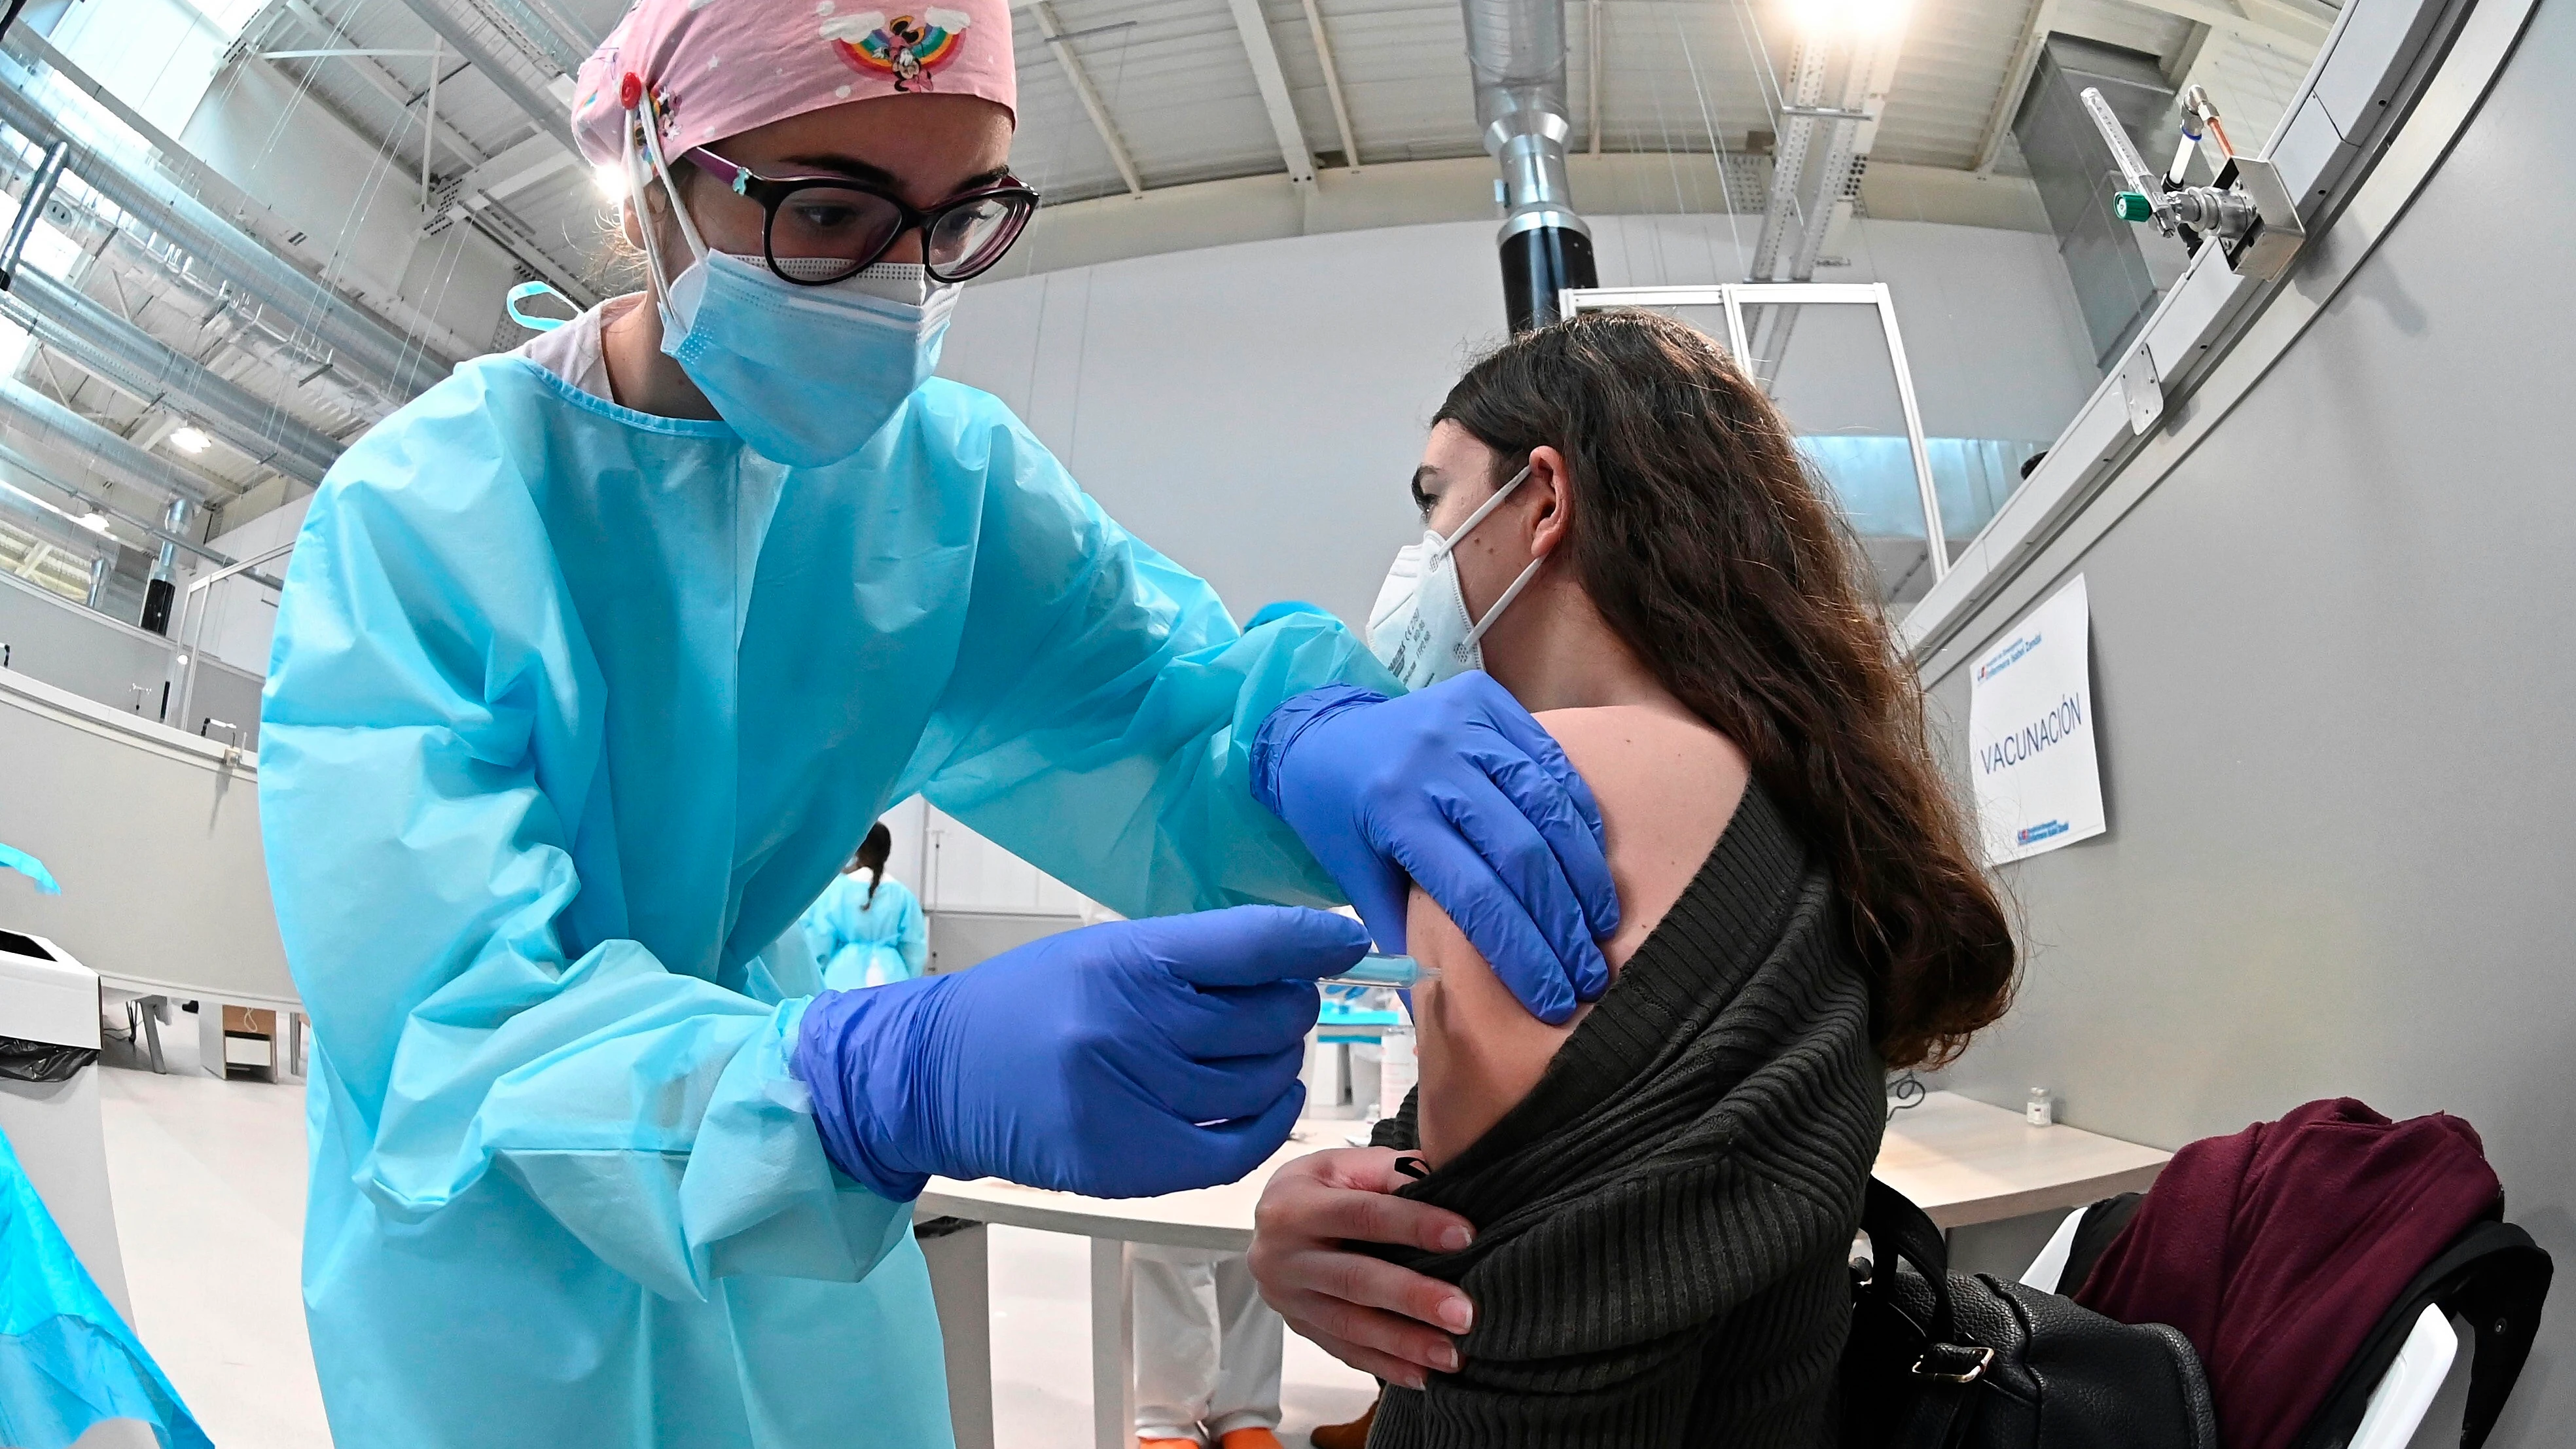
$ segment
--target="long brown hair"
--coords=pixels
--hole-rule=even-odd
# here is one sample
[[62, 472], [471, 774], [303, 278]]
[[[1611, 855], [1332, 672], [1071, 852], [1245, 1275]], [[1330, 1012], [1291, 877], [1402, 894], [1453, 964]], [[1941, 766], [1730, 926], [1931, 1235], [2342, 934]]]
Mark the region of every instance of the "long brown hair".
[[871, 907], [882, 882], [884, 871], [890, 859], [892, 843], [891, 830], [882, 820], [873, 824], [852, 858], [849, 870], [866, 869], [872, 878], [865, 904]]
[[1590, 313], [1516, 338], [1473, 365], [1434, 417], [1460, 426], [1498, 454], [1497, 484], [1543, 444], [1566, 456], [1574, 502], [1564, 555], [1607, 622], [1678, 698], [1736, 745], [1835, 877], [1855, 946], [1872, 978], [1876, 1043], [1890, 1067], [1946, 1063], [2008, 1007], [2017, 959], [2005, 912], [1972, 851], [1961, 810], [1928, 752], [1919, 682], [1900, 654], [1850, 536], [1809, 475], [1785, 423], [1767, 398], [1699, 331], [1654, 313], [1623, 310]]

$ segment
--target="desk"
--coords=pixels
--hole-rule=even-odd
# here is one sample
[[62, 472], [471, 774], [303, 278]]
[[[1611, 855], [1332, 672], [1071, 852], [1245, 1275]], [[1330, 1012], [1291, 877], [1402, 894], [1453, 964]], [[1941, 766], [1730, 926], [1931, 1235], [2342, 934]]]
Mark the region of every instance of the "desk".
[[[1300, 1121], [1287, 1145], [1236, 1184], [1145, 1199], [1101, 1200], [985, 1179], [966, 1183], [935, 1177], [917, 1204], [920, 1214], [1081, 1235], [1091, 1238], [1094, 1439], [1097, 1449], [1125, 1449], [1132, 1444], [1133, 1322], [1126, 1249], [1130, 1242], [1245, 1252], [1251, 1241], [1254, 1209], [1270, 1177], [1282, 1164], [1309, 1153], [1346, 1145], [1357, 1122]], [[1943, 1091], [1895, 1115], [1882, 1146], [1875, 1173], [1921, 1205], [1944, 1230], [2077, 1205], [2149, 1185], [2171, 1154], [2064, 1126], [2030, 1127], [2019, 1114]], [[945, 1324], [956, 1371], [990, 1374], [989, 1320]], [[992, 1443], [987, 1394], [981, 1422], [958, 1425], [958, 1449], [979, 1449]]]

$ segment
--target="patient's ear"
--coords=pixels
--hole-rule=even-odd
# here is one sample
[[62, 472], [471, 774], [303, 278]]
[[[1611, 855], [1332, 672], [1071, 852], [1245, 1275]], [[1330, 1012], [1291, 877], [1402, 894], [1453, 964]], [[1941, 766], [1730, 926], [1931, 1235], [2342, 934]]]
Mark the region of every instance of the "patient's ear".
[[1574, 502], [1565, 458], [1557, 449], [1544, 445], [1533, 449], [1529, 457], [1530, 473], [1522, 487], [1532, 495], [1530, 551], [1534, 557], [1545, 557], [1563, 544], [1569, 536]]

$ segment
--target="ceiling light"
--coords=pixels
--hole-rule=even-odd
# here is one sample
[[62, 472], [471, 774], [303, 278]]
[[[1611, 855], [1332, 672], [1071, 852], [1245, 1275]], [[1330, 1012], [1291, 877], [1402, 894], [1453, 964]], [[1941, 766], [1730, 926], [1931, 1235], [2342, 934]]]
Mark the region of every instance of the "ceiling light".
[[613, 202], [623, 200], [628, 190], [623, 166], [615, 163], [605, 163], [594, 167], [592, 182], [602, 199]]
[[212, 443], [212, 438], [207, 432], [193, 425], [182, 425], [169, 435], [168, 441], [181, 451], [192, 456], [204, 453]]
[[92, 510], [76, 520], [79, 525], [103, 536], [109, 531], [109, 519], [101, 512]]

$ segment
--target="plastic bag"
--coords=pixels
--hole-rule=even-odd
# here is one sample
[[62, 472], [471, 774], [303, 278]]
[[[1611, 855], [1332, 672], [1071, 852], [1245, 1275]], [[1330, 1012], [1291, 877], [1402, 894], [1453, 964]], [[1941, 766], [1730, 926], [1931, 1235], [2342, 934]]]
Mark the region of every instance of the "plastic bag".
[[0, 1037], [0, 1078], [39, 1083], [49, 1083], [67, 1080], [92, 1063], [98, 1055], [98, 1049], [33, 1041], [11, 1037]]

